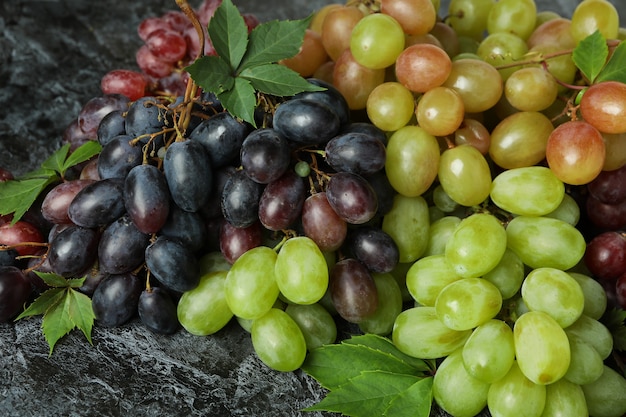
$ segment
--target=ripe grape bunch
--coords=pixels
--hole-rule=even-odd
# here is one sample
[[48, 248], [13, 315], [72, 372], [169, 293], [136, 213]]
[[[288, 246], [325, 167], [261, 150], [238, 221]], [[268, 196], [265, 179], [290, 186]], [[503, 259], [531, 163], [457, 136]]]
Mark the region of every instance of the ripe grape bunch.
[[[626, 128], [626, 46], [615, 7], [607, 0], [584, 0], [568, 18], [537, 10], [534, 0], [454, 0], [442, 11], [438, 0], [353, 0], [321, 8], [306, 22], [298, 52], [272, 62], [305, 77], [306, 87], [295, 93], [271, 94], [257, 87], [250, 112], [228, 92], [256, 79], [255, 67], [244, 67], [219, 81], [220, 88], [207, 88], [214, 80], [197, 70], [202, 63], [237, 67], [247, 54], [215, 37], [212, 23], [244, 27], [252, 43], [264, 27], [253, 14], [234, 17], [231, 0], [205, 0], [195, 11], [179, 0], [180, 10], [145, 19], [137, 30], [143, 44], [136, 54], [139, 71], [115, 69], [102, 77], [102, 95], [87, 102], [63, 135], [66, 150], [41, 165], [51, 176], [18, 178], [0, 170], [0, 196], [36, 181], [42, 188], [27, 208], [17, 197], [0, 201], [0, 323], [40, 313], [46, 315], [60, 300], [85, 295], [97, 326], [116, 327], [136, 318], [154, 333], [171, 334], [183, 330], [198, 336], [214, 335], [235, 319], [249, 334], [256, 354], [269, 368], [287, 372], [302, 368], [331, 391], [314, 409], [361, 416], [391, 415], [401, 400], [429, 414], [431, 399], [450, 416], [475, 416], [487, 409], [492, 416], [567, 416], [619, 417], [626, 414], [626, 380], [624, 376], [626, 285]], [[394, 350], [369, 373], [352, 366], [327, 376], [317, 364], [335, 346], [341, 332], [381, 336], [370, 347], [354, 343], [355, 352], [379, 353], [384, 339]], [[398, 392], [385, 396], [367, 414], [339, 395], [383, 370], [397, 381]], [[409, 376], [382, 368], [394, 358], [428, 364]], [[426, 394], [402, 395], [423, 380], [430, 384]], [[80, 324], [74, 315], [68, 320], [89, 335], [92, 324]]]

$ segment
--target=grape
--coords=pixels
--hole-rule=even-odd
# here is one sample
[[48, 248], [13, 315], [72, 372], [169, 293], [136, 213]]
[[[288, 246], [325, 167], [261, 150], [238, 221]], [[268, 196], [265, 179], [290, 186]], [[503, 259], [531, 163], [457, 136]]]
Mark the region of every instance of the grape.
[[601, 133], [590, 124], [584, 121], [570, 121], [557, 126], [549, 137], [546, 149], [546, 158], [549, 166], [556, 176], [565, 183], [575, 185], [588, 184], [601, 172], [603, 166], [606, 152]]
[[97, 141], [103, 146], [112, 140], [115, 136], [125, 135], [126, 132], [125, 127], [125, 112], [118, 110], [111, 112], [104, 117], [100, 123], [97, 130]]
[[21, 270], [13, 266], [0, 266], [0, 323], [7, 322], [23, 309], [25, 304], [30, 296], [32, 289], [30, 282]]
[[363, 176], [376, 173], [384, 168], [386, 159], [386, 150], [384, 144], [377, 138], [364, 133], [342, 133], [330, 140], [325, 147], [325, 160], [332, 168], [338, 172], [344, 171]]
[[131, 144], [132, 137], [125, 135], [120, 135], [111, 139], [102, 149], [97, 160], [97, 166], [98, 174], [101, 179], [116, 178], [125, 178], [133, 167], [142, 164], [143, 156], [141, 147]]
[[419, 100], [416, 110], [417, 122], [426, 131], [434, 136], [444, 136], [452, 134], [458, 129], [463, 121], [464, 115], [464, 103], [459, 93], [455, 90], [451, 88], [443, 86], [439, 86], [425, 92]]
[[626, 273], [624, 273], [616, 280], [615, 285], [615, 292], [617, 303], [621, 306], [622, 310], [626, 308]]
[[177, 316], [176, 306], [171, 297], [166, 291], [159, 287], [153, 287], [142, 291], [139, 297], [138, 304], [138, 314], [143, 324], [151, 331], [158, 334], [173, 334], [179, 329], [180, 325]]
[[252, 342], [255, 352], [261, 360], [265, 364], [272, 369], [284, 372], [289, 372], [298, 369], [302, 364], [306, 356], [307, 349], [306, 342], [301, 330], [293, 319], [285, 312], [279, 309], [273, 308], [265, 314], [254, 321], [251, 330], [251, 336]]
[[307, 305], [289, 304], [284, 311], [294, 320], [302, 332], [306, 343], [307, 350], [309, 351], [328, 344], [335, 343], [337, 336], [337, 327], [333, 318], [329, 312], [321, 304], [316, 303]]
[[396, 19], [401, 26], [404, 33], [411, 35], [423, 35], [429, 33], [435, 26], [437, 19], [437, 11], [432, 0], [385, 0], [381, 2], [381, 12]]
[[385, 131], [395, 131], [406, 125], [411, 119], [413, 115], [415, 106], [413, 93], [401, 84], [397, 82], [384, 82], [374, 88], [367, 99], [366, 108], [369, 120], [378, 128]]
[[225, 219], [232, 225], [236, 227], [248, 227], [258, 220], [258, 212], [259, 202], [262, 191], [261, 185], [249, 178], [243, 170], [234, 173], [225, 183], [221, 198], [221, 208]]
[[316, 78], [310, 78], [306, 80], [312, 84], [326, 89], [322, 91], [305, 91], [297, 94], [292, 98], [297, 99], [303, 99], [317, 101], [326, 105], [337, 114], [341, 126], [343, 126], [349, 122], [350, 110], [347, 101], [337, 88], [330, 83]]
[[594, 84], [585, 91], [580, 102], [580, 111], [584, 120], [602, 133], [614, 134], [618, 134], [626, 132], [626, 104], [626, 84], [615, 81], [607, 81]]
[[460, 94], [465, 106], [465, 113], [480, 113], [493, 107], [501, 98], [503, 91], [503, 83], [502, 78], [496, 69], [488, 63], [479, 59], [456, 59], [452, 64], [449, 75], [442, 86], [450, 87]]
[[224, 288], [227, 274], [227, 271], [214, 271], [205, 274], [200, 277], [198, 285], [194, 288], [183, 293], [177, 305], [177, 316], [178, 320], [185, 330], [190, 333], [195, 335], [202, 336], [213, 334], [222, 329], [232, 318], [233, 314], [229, 307], [227, 302]]
[[437, 298], [441, 291], [449, 284], [450, 284], [463, 278], [455, 272], [452, 266], [442, 253], [437, 255], [431, 255], [422, 257], [412, 264], [406, 273], [406, 286], [412, 297], [421, 305], [434, 307]]
[[267, 184], [262, 193], [259, 202], [258, 216], [264, 227], [274, 231], [287, 229], [301, 216], [302, 210], [306, 196], [306, 190], [304, 181], [292, 171], [288, 170], [279, 178]]
[[164, 111], [155, 97], [142, 97], [131, 104], [126, 115], [125, 127], [127, 135], [131, 136], [131, 138], [136, 138], [140, 136], [145, 137], [150, 134], [155, 134], [162, 131], [165, 127], [164, 122]]
[[564, 379], [562, 379], [552, 384], [546, 386], [546, 401], [542, 416], [560, 416], [583, 417], [588, 416], [587, 406], [584, 393], [581, 387]]
[[267, 184], [281, 177], [289, 167], [291, 154], [289, 144], [286, 139], [275, 130], [270, 128], [258, 129], [249, 134], [243, 142], [241, 150], [241, 164], [245, 173], [254, 181], [261, 184]]
[[140, 39], [145, 42], [149, 38], [150, 34], [157, 30], [162, 29], [167, 29], [171, 28], [170, 24], [164, 19], [159, 17], [150, 17], [142, 20], [139, 24], [137, 28], [137, 32]]
[[461, 220], [458, 216], [449, 215], [433, 221], [430, 226], [429, 235], [429, 239], [427, 247], [424, 253], [425, 256], [444, 254], [447, 241], [457, 227]]
[[105, 96], [94, 97], [84, 104], [80, 111], [78, 118], [78, 125], [83, 133], [92, 139], [96, 138], [98, 126], [103, 118], [109, 113], [116, 110], [126, 111], [129, 103], [129, 98], [119, 94], [110, 94]]
[[15, 249], [11, 249], [1, 248], [0, 251], [0, 267], [11, 266], [16, 266], [17, 262], [16, 258], [18, 255], [17, 251]]
[[41, 209], [41, 213], [46, 220], [56, 224], [71, 223], [68, 213], [68, 209], [76, 194], [89, 184], [95, 182], [91, 180], [78, 180], [72, 180], [63, 182], [57, 185], [46, 194], [42, 203]]
[[93, 264], [97, 257], [97, 251], [99, 236], [97, 232], [91, 229], [84, 228], [77, 226], [69, 226], [54, 237], [50, 244], [47, 257], [53, 271], [57, 274], [66, 277], [76, 277], [90, 268]]
[[280, 60], [279, 63], [289, 68], [304, 77], [311, 77], [320, 66], [329, 60], [329, 57], [323, 44], [321, 34], [308, 27], [305, 31], [302, 47], [296, 55], [290, 58]]
[[603, 0], [589, 0], [576, 6], [572, 15], [570, 31], [572, 36], [576, 42], [580, 42], [585, 38], [598, 30], [605, 39], [614, 39], [618, 37], [619, 21], [618, 12], [610, 2]]
[[351, 230], [348, 236], [347, 247], [353, 255], [367, 267], [371, 272], [384, 273], [389, 272], [394, 269], [398, 262], [399, 258], [399, 251], [397, 245], [389, 235], [379, 228], [366, 226], [357, 229]]
[[198, 261], [190, 250], [178, 241], [164, 236], [159, 236], [155, 241], [146, 247], [145, 252], [145, 258], [146, 266], [157, 280], [166, 287], [177, 292], [182, 292], [190, 290], [197, 286], [200, 278]]
[[509, 299], [516, 295], [520, 289], [524, 280], [525, 276], [524, 266], [522, 260], [510, 249], [507, 247], [499, 263], [490, 271], [483, 275], [483, 279], [487, 280], [496, 286], [500, 292], [504, 300]]
[[353, 28], [350, 39], [350, 49], [355, 60], [360, 64], [367, 68], [376, 69], [383, 69], [388, 67], [395, 63], [396, 59], [404, 49], [405, 45], [405, 35], [402, 27], [398, 21], [393, 17], [387, 14], [381, 13], [374, 13], [366, 16], [359, 20]]
[[537, 11], [534, 0], [502, 0], [493, 4], [490, 10], [487, 20], [487, 30], [490, 33], [505, 32], [513, 33], [526, 40], [536, 27], [535, 23]]
[[231, 311], [238, 317], [245, 319], [256, 319], [262, 316], [270, 310], [276, 301], [280, 292], [275, 277], [275, 267], [277, 255], [272, 249], [264, 246], [258, 246], [242, 254], [233, 264], [227, 275], [225, 283], [225, 290], [226, 300]]
[[570, 365], [564, 377], [564, 379], [576, 384], [581, 385], [591, 383], [596, 380], [602, 375], [604, 363], [600, 355], [594, 347], [585, 341], [573, 335], [568, 335], [570, 346], [571, 358]]
[[321, 32], [322, 42], [327, 53], [332, 61], [336, 61], [343, 52], [349, 48], [352, 31], [355, 26], [365, 15], [357, 7], [351, 6], [341, 6], [328, 11], [322, 23]]
[[95, 318], [98, 324], [107, 327], [117, 327], [129, 321], [137, 312], [138, 304], [142, 289], [141, 283], [137, 276], [129, 273], [124, 274], [116, 274], [107, 276], [97, 287], [92, 297], [92, 305]]
[[176, 239], [196, 253], [200, 251], [205, 245], [207, 238], [206, 224], [201, 215], [197, 213], [183, 210], [174, 204], [170, 208], [168, 218], [160, 231], [161, 235]]
[[576, 280], [581, 287], [585, 299], [584, 304], [583, 314], [597, 320], [604, 314], [607, 304], [607, 295], [602, 285], [596, 279], [584, 274], [573, 272], [569, 272], [570, 276]]
[[[525, 41], [518, 35], [508, 32], [496, 32], [490, 34], [480, 41], [476, 54], [487, 63], [495, 67], [499, 66], [512, 64], [521, 59], [528, 51], [528, 47]], [[507, 80], [513, 72], [517, 71], [521, 67], [513, 66], [497, 70], [502, 77], [503, 82]]]
[[456, 417], [472, 417], [477, 415], [485, 408], [490, 384], [477, 379], [467, 372], [463, 362], [462, 349], [459, 349], [454, 352], [445, 358], [439, 366], [433, 380], [432, 393], [435, 400], [440, 407], [448, 413]]
[[385, 172], [390, 183], [397, 192], [407, 197], [416, 197], [421, 195], [431, 186], [437, 175], [437, 170], [440, 164], [440, 155], [439, 146], [435, 137], [418, 126], [405, 126], [393, 133], [389, 139], [386, 150], [387, 154], [387, 161], [385, 167]]
[[151, 32], [145, 40], [145, 44], [152, 54], [154, 54], [158, 59], [168, 63], [175, 63], [185, 57], [187, 50], [187, 44], [182, 34], [173, 30], [163, 29], [158, 29]]
[[332, 70], [332, 83], [345, 98], [351, 110], [360, 110], [366, 108], [368, 97], [376, 87], [385, 81], [386, 69], [370, 69], [361, 65], [356, 61], [348, 48], [342, 52], [336, 60]]
[[263, 232], [259, 222], [255, 222], [249, 226], [245, 227], [235, 227], [226, 221], [222, 221], [219, 233], [219, 249], [224, 256], [228, 263], [232, 264], [244, 253], [248, 250], [261, 245], [263, 238]]
[[459, 36], [450, 25], [445, 23], [441, 21], [437, 21], [434, 26], [429, 33], [429, 34], [433, 36], [438, 40], [442, 47], [451, 58], [455, 57], [459, 54], [460, 50]]
[[189, 135], [189, 139], [198, 141], [204, 146], [211, 160], [211, 165], [214, 169], [228, 165], [234, 161], [239, 157], [241, 146], [245, 138], [248, 134], [249, 129], [247, 125], [239, 121], [227, 112], [222, 112], [200, 123]]
[[514, 362], [509, 371], [504, 377], [492, 383], [489, 389], [487, 402], [490, 413], [495, 416], [508, 417], [519, 417], [522, 409], [524, 416], [541, 416], [543, 410], [546, 402], [546, 386], [535, 384], [524, 375], [518, 366], [518, 362]]
[[322, 251], [329, 252], [337, 250], [343, 243], [347, 235], [347, 223], [337, 214], [328, 201], [326, 191], [313, 194], [306, 198], [303, 204], [301, 217], [303, 230], [305, 235], [313, 240]]
[[330, 205], [337, 214], [346, 222], [352, 224], [362, 224], [372, 219], [376, 213], [378, 204], [375, 192], [369, 183], [361, 176], [347, 172], [340, 172], [331, 176], [326, 189], [326, 196]]
[[95, 228], [109, 224], [125, 213], [124, 196], [124, 180], [120, 178], [111, 178], [98, 181], [87, 185], [75, 195], [68, 208], [68, 215], [71, 221], [76, 225], [88, 228]]
[[273, 121], [273, 127], [277, 132], [288, 140], [300, 146], [307, 145], [313, 145], [325, 143], [337, 134], [340, 128], [340, 123], [338, 115], [328, 106], [320, 102], [304, 99], [292, 99], [280, 104], [275, 111]]
[[305, 236], [299, 236], [288, 239], [280, 249], [276, 259], [275, 268], [275, 279], [281, 293], [289, 302], [299, 304], [312, 304], [320, 300], [327, 290], [329, 281], [328, 268], [324, 256], [313, 240]]
[[450, 213], [454, 211], [459, 208], [459, 204], [455, 201], [451, 199], [449, 195], [444, 191], [442, 186], [439, 183], [433, 190], [432, 195], [434, 206], [439, 210], [444, 213]]
[[447, 356], [463, 346], [472, 330], [459, 331], [451, 329], [443, 324], [438, 318], [434, 307], [419, 306], [405, 310], [397, 316], [393, 329], [392, 338], [394, 345], [402, 352], [415, 358], [428, 359], [435, 359]]
[[619, 134], [604, 134], [602, 135], [605, 142], [606, 150], [606, 155], [603, 170], [608, 171], [616, 170], [626, 165], [626, 139], [626, 133]]
[[408, 47], [398, 56], [395, 66], [395, 73], [398, 81], [411, 91], [419, 93], [423, 93], [443, 84], [451, 73], [452, 63], [446, 52], [441, 48], [428, 44], [416, 44]]
[[341, 7], [343, 5], [336, 3], [331, 3], [321, 7], [313, 13], [312, 19], [310, 23], [309, 28], [319, 34], [323, 33], [322, 32], [322, 27], [324, 19], [328, 15], [331, 10]]
[[123, 69], [115, 69], [107, 73], [102, 77], [100, 86], [103, 93], [106, 94], [120, 94], [126, 96], [132, 101], [134, 101], [144, 96], [146, 92], [147, 82], [145, 76], [141, 73], [136, 71]]
[[445, 192], [455, 201], [461, 205], [466, 206], [471, 206], [480, 204], [489, 196], [491, 184], [491, 174], [488, 163], [485, 158], [478, 149], [470, 145], [465, 144], [446, 150], [441, 156], [438, 171], [438, 178]]
[[583, 257], [586, 246], [584, 237], [576, 228], [561, 220], [545, 217], [517, 216], [509, 222], [506, 229], [508, 247], [516, 253], [524, 263], [532, 268], [549, 267], [564, 270], [574, 267]]
[[471, 335], [467, 340], [462, 349], [462, 360], [465, 368], [469, 375], [485, 383], [493, 383], [506, 375], [509, 371], [515, 360], [515, 348], [513, 332], [509, 326], [503, 321], [496, 319], [492, 319], [475, 328]]
[[588, 243], [584, 257], [585, 264], [591, 273], [597, 278], [607, 280], [614, 280], [626, 271], [626, 237], [618, 232], [607, 231], [596, 236]]
[[478, 40], [482, 39], [484, 33], [487, 28], [487, 20], [494, 1], [490, 0], [451, 0], [448, 9], [448, 17], [447, 22], [454, 30], [458, 35], [471, 38]]
[[359, 327], [364, 333], [377, 334], [383, 336], [391, 334], [395, 320], [402, 310], [402, 294], [399, 285], [391, 274], [372, 273], [372, 277], [376, 286], [376, 290], [378, 295], [378, 305], [374, 313], [358, 323]]
[[615, 370], [605, 364], [602, 375], [597, 380], [590, 384], [582, 385], [582, 388], [589, 413], [589, 415], [596, 416], [618, 417], [623, 415], [626, 411], [626, 396], [622, 393], [626, 392], [626, 379]]
[[531, 50], [540, 45], [555, 45], [555, 46], [565, 50], [572, 49], [576, 46], [576, 42], [573, 38], [570, 31], [571, 24], [571, 20], [557, 15], [550, 19], [542, 22], [540, 22], [542, 17], [539, 13], [537, 16], [537, 26], [533, 32], [527, 40], [527, 44]]
[[171, 198], [177, 206], [186, 211], [195, 212], [207, 202], [210, 195], [212, 183], [212, 171], [210, 163], [210, 158], [202, 145], [196, 141], [188, 140], [181, 142], [174, 142], [168, 147], [163, 160], [163, 170]]
[[332, 266], [330, 273], [329, 289], [334, 307], [341, 317], [347, 321], [353, 323], [358, 323], [374, 314], [378, 305], [378, 295], [375, 283], [370, 273], [364, 265], [354, 258], [345, 258]]
[[566, 334], [571, 338], [576, 337], [590, 344], [600, 355], [603, 360], [607, 358], [611, 354], [613, 347], [613, 338], [608, 328], [602, 323], [583, 314], [576, 322], [565, 329]]
[[399, 253], [399, 262], [405, 263], [414, 261], [421, 257], [427, 247], [430, 225], [428, 207], [426, 200], [422, 196], [412, 197], [407, 197], [400, 195], [396, 195], [393, 200], [393, 205], [390, 211], [383, 217], [382, 230], [390, 236], [398, 247]]
[[497, 287], [489, 282], [480, 278], [464, 278], [466, 279], [457, 280], [449, 284], [442, 289], [436, 299], [435, 303], [435, 307], [437, 315], [444, 325], [454, 330], [462, 331], [472, 329], [494, 318], [501, 308], [502, 304], [502, 297]]
[[135, 167], [129, 172], [125, 180], [124, 191], [124, 202], [127, 212], [135, 225], [141, 232], [149, 234], [158, 232], [167, 220], [169, 213], [170, 196], [168, 186], [164, 175], [158, 168], [152, 165], [143, 164]]
[[594, 226], [607, 231], [623, 229], [626, 225], [626, 201], [615, 204], [607, 204], [603, 203], [592, 195], [589, 195], [586, 201], [586, 213], [588, 218]]
[[515, 108], [521, 111], [541, 111], [546, 109], [551, 106], [557, 98], [558, 92], [558, 86], [551, 73], [540, 67], [528, 67], [515, 70], [506, 80], [504, 90], [506, 100]]
[[532, 216], [540, 216], [550, 213], [557, 209], [563, 199], [565, 192], [564, 184], [559, 180], [549, 168], [538, 166], [530, 166], [510, 169], [499, 174], [494, 178], [491, 187], [490, 197], [495, 204], [502, 209], [514, 214]]
[[159, 57], [152, 53], [147, 45], [142, 45], [137, 51], [135, 55], [137, 65], [146, 75], [159, 79], [166, 77], [174, 71], [174, 63], [162, 61]]
[[101, 235], [98, 248], [99, 269], [111, 274], [121, 274], [132, 271], [143, 264], [143, 257], [145, 250], [149, 243], [149, 235], [140, 232], [129, 217], [128, 215], [124, 215], [106, 227]]
[[601, 171], [599, 175], [587, 185], [587, 191], [597, 199], [606, 204], [617, 204], [626, 200], [626, 164], [619, 169], [607, 171]]

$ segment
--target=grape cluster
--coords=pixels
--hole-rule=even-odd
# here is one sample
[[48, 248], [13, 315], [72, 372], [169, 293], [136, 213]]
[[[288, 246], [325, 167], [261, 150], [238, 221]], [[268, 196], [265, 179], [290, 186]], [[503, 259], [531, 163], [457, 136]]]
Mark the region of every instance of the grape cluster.
[[[451, 0], [446, 19], [441, 21], [438, 0], [353, 1], [326, 6], [314, 15], [299, 54], [281, 62], [326, 89], [283, 98], [262, 97], [255, 113], [258, 129], [231, 116], [209, 91], [189, 98], [184, 67], [200, 54], [199, 36], [179, 11], [142, 21], [138, 34], [145, 43], [136, 55], [142, 73], [112, 71], [102, 79], [103, 96], [88, 101], [63, 136], [73, 149], [92, 139], [103, 145], [98, 157], [77, 167], [61, 183], [49, 188], [27, 218], [12, 225], [2, 218], [0, 243], [14, 249], [0, 252], [0, 322], [15, 316], [34, 288], [45, 289], [30, 269], [71, 277], [88, 276], [81, 291], [91, 296], [97, 324], [119, 326], [137, 315], [152, 332], [173, 333], [181, 327], [195, 335], [213, 335], [234, 319], [249, 333], [258, 358], [274, 370], [293, 371], [302, 365], [308, 350], [337, 341], [338, 323], [349, 323], [355, 331], [389, 336], [399, 350], [417, 358], [438, 360], [432, 395], [440, 407], [454, 416], [474, 416], [486, 407], [495, 416], [518, 416], [521, 409], [529, 416], [621, 416], [626, 410], [626, 379], [608, 364], [614, 351], [612, 334], [602, 321], [612, 296], [623, 309], [626, 298], [626, 149], [626, 89], [622, 83], [607, 81], [588, 86], [578, 104], [579, 85], [587, 85], [571, 58], [571, 49], [597, 29], [609, 40], [623, 37], [614, 7], [606, 0], [585, 0], [569, 19], [537, 10], [533, 0]], [[204, 27], [220, 2], [206, 0], [197, 11]], [[594, 224], [593, 236], [581, 232], [586, 221]], [[204, 54], [215, 53], [205, 32]], [[15, 255], [34, 255], [28, 266]], [[39, 242], [45, 247], [23, 246], [19, 242]], [[246, 16], [249, 29], [259, 22]]]

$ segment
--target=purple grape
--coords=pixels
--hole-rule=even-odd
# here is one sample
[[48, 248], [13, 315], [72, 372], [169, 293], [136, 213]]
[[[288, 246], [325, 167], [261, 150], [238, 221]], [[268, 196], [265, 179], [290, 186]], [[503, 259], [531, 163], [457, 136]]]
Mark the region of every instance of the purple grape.
[[348, 223], [353, 224], [362, 224], [367, 222], [373, 218], [377, 211], [378, 204], [376, 194], [374, 190], [368, 182], [362, 177], [358, 175], [346, 172], [340, 172], [331, 176], [326, 189], [326, 193], [329, 203], [338, 215]]
[[378, 295], [374, 280], [365, 266], [360, 262], [353, 258], [347, 258], [338, 262], [332, 267], [330, 277], [329, 288], [333, 304], [340, 316], [349, 322], [358, 323], [374, 313], [378, 306]]
[[302, 210], [302, 225], [305, 236], [311, 238], [318, 246], [323, 251], [335, 251], [344, 243], [347, 233], [347, 224], [334, 210], [329, 203], [325, 192], [320, 192], [310, 195], [304, 202]]
[[300, 217], [307, 190], [303, 179], [290, 170], [276, 180], [269, 183], [264, 189], [261, 195], [259, 203], [259, 219], [265, 228], [275, 231], [287, 229]]
[[279, 178], [288, 169], [291, 159], [291, 152], [289, 144], [286, 139], [275, 130], [270, 128], [256, 129], [248, 135], [242, 144], [241, 153], [241, 164], [246, 175], [256, 182], [262, 184], [267, 184]]
[[601, 171], [599, 175], [587, 185], [590, 194], [600, 201], [605, 204], [617, 204], [626, 200], [626, 165], [625, 165], [618, 169], [610, 171]]
[[125, 213], [124, 196], [124, 179], [118, 178], [111, 178], [92, 183], [87, 185], [77, 193], [68, 208], [68, 215], [70, 219], [74, 224], [87, 228], [95, 228], [109, 224], [117, 219]]
[[392, 237], [379, 228], [366, 226], [351, 230], [346, 241], [348, 248], [355, 258], [362, 262], [371, 272], [382, 273], [391, 272], [396, 266], [399, 261], [399, 249]]
[[158, 232], [167, 220], [169, 213], [170, 196], [168, 186], [165, 178], [162, 172], [155, 166], [145, 164], [137, 166], [131, 170], [125, 180], [124, 195], [124, 200], [126, 209], [130, 217], [140, 231], [148, 234]]
[[618, 232], [610, 231], [599, 234], [588, 243], [584, 257], [585, 264], [591, 273], [597, 278], [605, 280], [612, 280], [617, 278], [626, 272], [626, 236]]
[[7, 322], [20, 312], [23, 308], [31, 293], [32, 289], [30, 282], [21, 270], [13, 266], [0, 266], [0, 323]]

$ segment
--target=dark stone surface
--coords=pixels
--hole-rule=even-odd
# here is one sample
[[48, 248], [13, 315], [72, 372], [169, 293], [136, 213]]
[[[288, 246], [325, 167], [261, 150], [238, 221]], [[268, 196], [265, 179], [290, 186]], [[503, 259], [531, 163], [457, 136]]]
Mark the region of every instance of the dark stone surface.
[[[234, 322], [213, 337], [196, 337], [181, 331], [172, 336], [155, 336], [135, 321], [115, 329], [93, 328], [93, 347], [88, 344], [81, 333], [74, 331], [58, 343], [51, 358], [40, 330], [41, 320], [36, 318], [14, 324], [0, 324], [0, 416], [84, 416], [305, 416], [318, 417], [323, 413], [306, 413], [298, 411], [321, 400], [325, 392], [303, 372], [281, 373], [271, 371], [261, 363], [253, 352], [249, 336]], [[99, 79], [113, 68], [135, 68], [134, 55], [141, 42], [135, 33], [140, 20], [177, 8], [173, 0], [133, 0], [111, 1], [69, 0], [1, 0], [0, 8], [0, 165], [18, 174], [33, 169], [59, 146], [63, 129], [76, 118], [82, 105], [89, 99], [100, 94]], [[243, 12], [254, 12], [262, 21], [275, 18], [303, 17], [331, 0], [278, 0], [274, 1], [240, 0], [235, 2]], [[540, 8], [572, 13], [576, 0], [539, 1]], [[615, 0], [626, 17], [623, 2]]]

